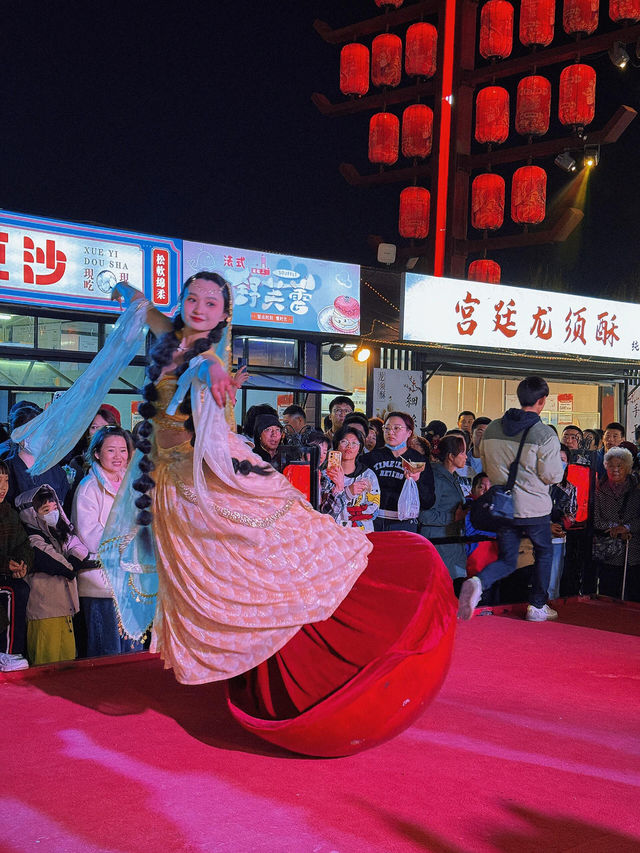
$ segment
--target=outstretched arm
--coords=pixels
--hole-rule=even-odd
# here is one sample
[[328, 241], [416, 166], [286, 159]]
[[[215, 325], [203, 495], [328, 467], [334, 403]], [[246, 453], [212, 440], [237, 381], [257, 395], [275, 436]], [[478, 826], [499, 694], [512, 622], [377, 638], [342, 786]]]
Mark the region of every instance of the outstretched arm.
[[141, 291], [124, 282], [119, 282], [113, 289], [111, 295], [112, 300], [120, 302], [125, 308], [136, 301], [145, 300], [147, 303], [146, 322], [153, 334], [157, 336], [161, 335], [171, 330], [172, 326], [170, 320], [148, 302]]

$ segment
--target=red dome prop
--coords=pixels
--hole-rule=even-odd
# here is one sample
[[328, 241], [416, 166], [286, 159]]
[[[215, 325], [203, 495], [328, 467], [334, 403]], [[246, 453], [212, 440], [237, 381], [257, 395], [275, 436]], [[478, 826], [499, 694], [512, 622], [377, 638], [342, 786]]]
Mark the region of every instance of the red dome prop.
[[525, 166], [517, 169], [513, 176], [511, 198], [511, 217], [514, 222], [522, 224], [538, 224], [544, 220], [546, 212], [546, 188], [547, 178], [545, 170], [537, 166]]
[[469, 266], [468, 271], [468, 280], [495, 284], [499, 284], [501, 280], [501, 267], [497, 262], [487, 259], [474, 260]]
[[609, 5], [609, 16], [611, 20], [617, 23], [637, 22], [640, 21], [640, 0], [610, 0]]
[[509, 133], [509, 94], [507, 90], [498, 86], [489, 86], [479, 91], [476, 100], [476, 112], [475, 135], [476, 141], [482, 144], [492, 143], [497, 144], [503, 143], [507, 138]]
[[327, 757], [349, 756], [384, 742], [410, 726], [437, 695], [450, 665], [456, 621], [456, 602], [448, 572], [431, 543], [414, 533], [393, 532], [369, 534], [374, 546], [367, 568], [330, 620], [303, 627], [276, 655], [245, 675], [231, 680], [228, 685], [228, 703], [231, 714], [243, 727], [263, 739], [299, 754]]
[[485, 173], [477, 176], [472, 182], [471, 195], [471, 221], [474, 228], [480, 230], [496, 230], [502, 226], [504, 219], [505, 197], [505, 183], [502, 177], [494, 173]]
[[367, 94], [369, 87], [369, 69], [370, 55], [367, 47], [358, 43], [352, 43], [344, 46], [341, 51], [340, 58], [340, 91], [345, 95], [354, 95], [361, 96]]
[[394, 87], [400, 84], [402, 69], [402, 41], [398, 36], [388, 33], [384, 33], [373, 39], [371, 51], [371, 78], [374, 85], [379, 87], [384, 86]]
[[421, 22], [412, 25], [407, 29], [405, 43], [405, 70], [407, 75], [430, 78], [436, 73], [437, 42], [437, 30], [433, 25]]
[[561, 72], [559, 86], [559, 102], [558, 113], [560, 121], [563, 125], [581, 127], [590, 124], [594, 118], [595, 110], [596, 73], [594, 69], [587, 65], [577, 63], [567, 67]]
[[393, 114], [384, 112], [375, 114], [371, 117], [369, 127], [369, 135], [368, 156], [371, 163], [391, 165], [398, 160], [399, 139], [399, 119]]
[[590, 35], [595, 31], [598, 25], [598, 16], [599, 0], [564, 0], [563, 13], [563, 28], [567, 34], [573, 34]]
[[400, 194], [399, 213], [399, 234], [406, 239], [424, 239], [428, 236], [430, 213], [430, 194], [428, 190], [422, 187], [413, 186], [405, 188]]
[[551, 84], [547, 78], [537, 75], [531, 75], [521, 79], [517, 88], [515, 127], [518, 134], [540, 136], [548, 132], [550, 120]]
[[537, 47], [548, 46], [552, 41], [554, 36], [555, 16], [555, 0], [521, 0], [519, 27], [519, 38], [521, 43], [528, 47]]
[[425, 158], [429, 156], [432, 150], [433, 128], [433, 112], [428, 106], [421, 104], [409, 105], [404, 111], [402, 118], [402, 141], [401, 146], [403, 156], [407, 158]]
[[505, 0], [490, 0], [483, 7], [481, 13], [479, 48], [482, 57], [486, 59], [503, 59], [509, 56], [512, 50], [514, 13], [513, 6]]

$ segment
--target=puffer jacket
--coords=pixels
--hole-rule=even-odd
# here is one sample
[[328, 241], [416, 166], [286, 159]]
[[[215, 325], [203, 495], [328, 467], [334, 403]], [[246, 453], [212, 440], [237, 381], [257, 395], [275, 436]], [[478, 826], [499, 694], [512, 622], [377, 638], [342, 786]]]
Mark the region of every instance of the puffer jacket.
[[[30, 587], [26, 616], [28, 621], [72, 615], [79, 611], [79, 605], [76, 578], [73, 562], [80, 562], [88, 557], [88, 550], [72, 531], [62, 541], [52, 533], [46, 522], [38, 515], [33, 507], [33, 499], [43, 486], [39, 486], [21, 493], [16, 499], [16, 506], [20, 513], [20, 518], [26, 529], [34, 554], [33, 568], [25, 578]], [[71, 527], [59, 501], [56, 497], [61, 520]]]
[[549, 486], [562, 480], [564, 472], [560, 455], [560, 442], [553, 429], [542, 422], [536, 413], [519, 409], [509, 409], [502, 418], [493, 421], [487, 426], [480, 448], [483, 467], [493, 485], [505, 485], [508, 479], [509, 467], [516, 457], [523, 430], [530, 426], [519, 463], [513, 494], [515, 517], [524, 519], [548, 516], [552, 508]]

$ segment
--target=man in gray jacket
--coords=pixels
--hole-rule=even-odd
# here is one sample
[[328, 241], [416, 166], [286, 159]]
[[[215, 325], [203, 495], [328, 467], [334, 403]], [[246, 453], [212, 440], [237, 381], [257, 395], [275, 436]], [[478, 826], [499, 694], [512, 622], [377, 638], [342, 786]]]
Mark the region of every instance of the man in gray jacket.
[[483, 591], [516, 570], [520, 539], [527, 535], [533, 543], [535, 558], [532, 587], [526, 617], [527, 621], [544, 621], [557, 618], [558, 613], [547, 605], [547, 598], [552, 560], [551, 526], [550, 519], [551, 508], [550, 485], [561, 481], [564, 472], [560, 454], [560, 443], [553, 429], [541, 421], [539, 416], [545, 405], [549, 391], [547, 382], [539, 377], [527, 377], [518, 386], [517, 393], [521, 408], [508, 410], [502, 418], [492, 421], [486, 428], [480, 450], [483, 466], [493, 485], [505, 485], [508, 479], [509, 467], [516, 457], [523, 431], [528, 428], [513, 490], [514, 521], [498, 530], [499, 559], [486, 566], [478, 576], [468, 579], [461, 587], [458, 615], [459, 619], [470, 619]]

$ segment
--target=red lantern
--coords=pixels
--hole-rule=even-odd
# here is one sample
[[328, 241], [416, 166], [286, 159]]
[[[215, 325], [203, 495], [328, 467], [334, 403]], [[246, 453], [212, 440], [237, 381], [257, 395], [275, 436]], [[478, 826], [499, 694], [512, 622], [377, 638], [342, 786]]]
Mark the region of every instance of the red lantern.
[[431, 77], [435, 74], [436, 68], [437, 40], [437, 30], [433, 25], [421, 22], [411, 25], [407, 30], [405, 44], [405, 70], [407, 75], [412, 76]]
[[503, 59], [509, 56], [512, 50], [514, 13], [513, 6], [505, 0], [490, 0], [482, 7], [480, 28], [479, 49], [484, 59]]
[[371, 163], [376, 163], [390, 165], [396, 162], [398, 158], [399, 138], [399, 119], [393, 114], [384, 112], [375, 114], [371, 117], [369, 127], [369, 134], [368, 157]]
[[596, 73], [594, 69], [587, 65], [577, 63], [567, 67], [561, 72], [559, 86], [559, 102], [558, 113], [560, 121], [563, 125], [581, 127], [589, 124], [593, 120], [595, 112], [595, 99]]
[[421, 104], [409, 105], [404, 111], [402, 118], [402, 155], [407, 158], [424, 158], [430, 155], [432, 147], [433, 129], [433, 112], [428, 106]]
[[361, 96], [367, 94], [369, 87], [369, 51], [367, 47], [358, 43], [352, 43], [344, 46], [341, 51], [340, 58], [340, 91], [345, 95], [354, 95]]
[[405, 188], [400, 194], [399, 215], [399, 234], [406, 239], [425, 239], [429, 231], [430, 203], [430, 192], [423, 187], [413, 186]]
[[399, 8], [402, 4], [404, 0], [375, 0], [376, 6], [380, 8], [385, 8], [387, 7], [395, 9]]
[[475, 135], [476, 141], [482, 144], [493, 143], [502, 143], [507, 139], [509, 132], [509, 95], [506, 89], [496, 86], [489, 86], [479, 91], [476, 100], [476, 112]]
[[544, 220], [546, 209], [546, 188], [547, 178], [545, 170], [537, 166], [524, 166], [517, 169], [513, 176], [511, 198], [511, 217], [514, 222], [522, 224], [538, 224]]
[[551, 85], [548, 79], [537, 75], [531, 75], [521, 79], [517, 88], [515, 127], [517, 133], [527, 136], [529, 135], [538, 136], [545, 134], [549, 128], [550, 119]]
[[402, 68], [402, 40], [397, 36], [389, 33], [385, 33], [375, 37], [372, 43], [371, 64], [371, 78], [374, 85], [395, 87], [400, 83]]
[[563, 28], [567, 34], [573, 34], [590, 35], [595, 31], [598, 25], [598, 16], [599, 0], [564, 0], [563, 13]]
[[555, 14], [555, 0], [521, 0], [521, 4], [519, 24], [519, 38], [522, 44], [528, 47], [548, 46], [552, 41], [554, 36]]
[[501, 176], [493, 173], [485, 173], [477, 176], [472, 182], [471, 197], [471, 221], [474, 228], [480, 230], [496, 230], [502, 226], [504, 219], [505, 195], [505, 182]]
[[640, 21], [640, 0], [610, 0], [609, 5], [609, 16], [611, 20], [617, 23], [636, 22]]
[[501, 267], [497, 262], [487, 259], [474, 260], [469, 266], [468, 271], [468, 280], [495, 284], [499, 284], [501, 280]]

